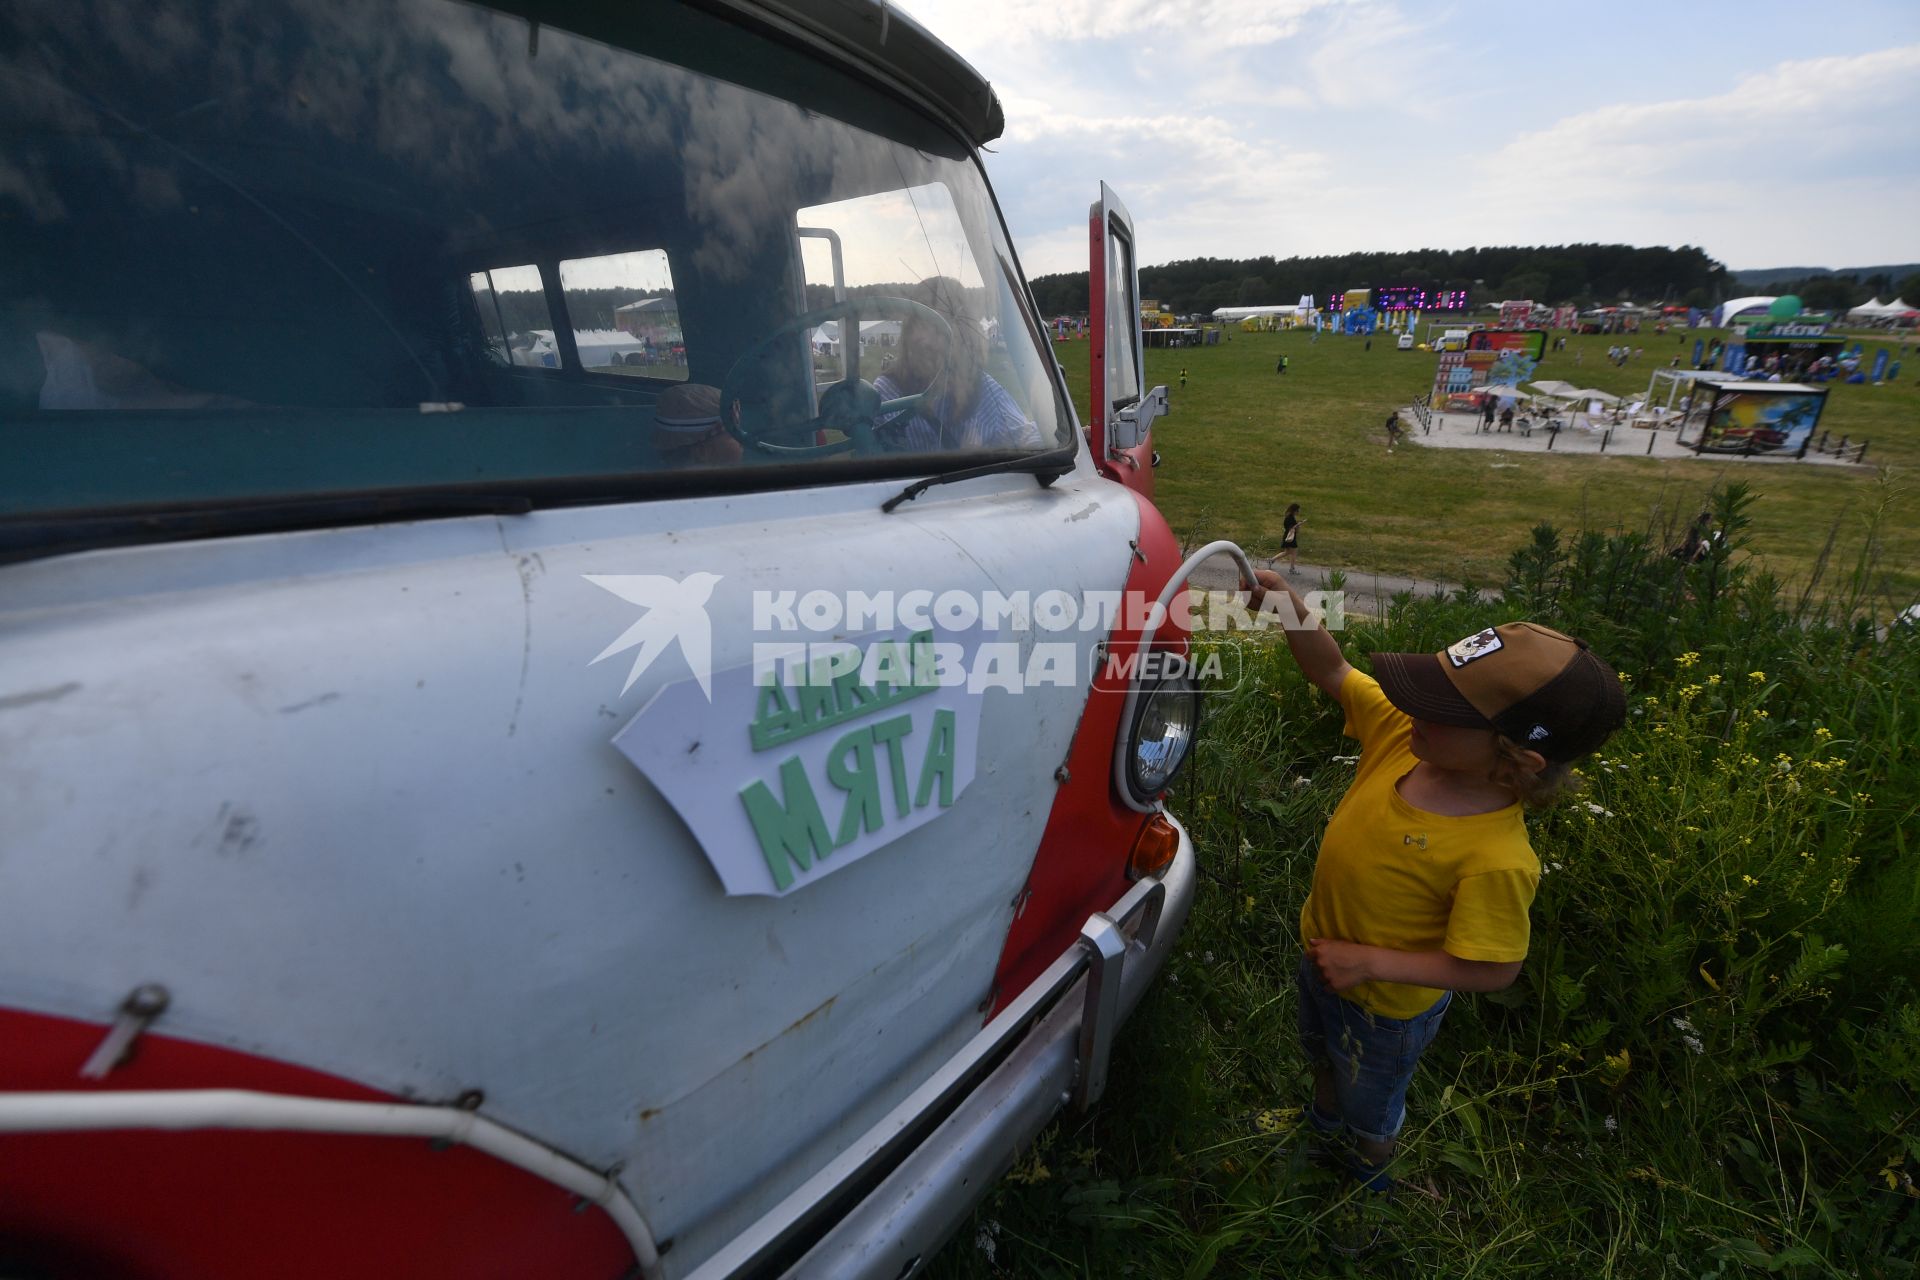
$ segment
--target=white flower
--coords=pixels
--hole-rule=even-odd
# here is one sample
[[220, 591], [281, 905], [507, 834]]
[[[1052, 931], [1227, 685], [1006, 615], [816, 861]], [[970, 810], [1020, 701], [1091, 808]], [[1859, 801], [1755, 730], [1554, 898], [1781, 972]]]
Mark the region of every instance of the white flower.
[[997, 1236], [1001, 1229], [997, 1221], [988, 1220], [977, 1230], [974, 1243], [977, 1249], [985, 1255], [990, 1263], [995, 1262], [997, 1249]]
[[1685, 1033], [1690, 1033], [1696, 1030], [1690, 1020], [1683, 1016], [1675, 1016], [1670, 1019], [1670, 1023], [1675, 1029]]
[[1618, 1129], [1618, 1121], [1611, 1115], [1604, 1117], [1604, 1127], [1608, 1133], [1615, 1133]]
[[1360, 757], [1357, 753], [1353, 755], [1334, 755], [1332, 758], [1333, 763], [1348, 764], [1356, 763]]
[[1702, 1041], [1696, 1035], [1683, 1035], [1683, 1042], [1692, 1054], [1699, 1055], [1705, 1051]]
[[1586, 808], [1592, 815], [1610, 818], [1614, 816], [1613, 812], [1596, 803], [1589, 801], [1584, 803]]
[[1209, 950], [1203, 953], [1202, 962], [1210, 967], [1214, 962], [1214, 953]]

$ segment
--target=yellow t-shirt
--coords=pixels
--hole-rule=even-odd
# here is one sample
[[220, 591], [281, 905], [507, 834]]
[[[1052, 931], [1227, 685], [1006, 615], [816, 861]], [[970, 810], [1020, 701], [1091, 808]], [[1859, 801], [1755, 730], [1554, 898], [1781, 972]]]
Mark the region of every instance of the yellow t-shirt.
[[[1395, 784], [1418, 763], [1410, 745], [1410, 719], [1390, 703], [1373, 677], [1354, 671], [1345, 678], [1338, 697], [1346, 713], [1345, 733], [1362, 743], [1356, 777], [1327, 824], [1315, 866], [1312, 888], [1301, 914], [1302, 939], [1339, 939], [1404, 951], [1440, 950], [1469, 961], [1508, 962], [1525, 959], [1529, 940], [1528, 912], [1540, 875], [1518, 803], [1491, 813], [1462, 817], [1438, 815], [1415, 808], [1400, 795]], [[1441, 997], [1439, 989], [1370, 981], [1342, 994], [1383, 1017], [1406, 1018], [1424, 1011]]]

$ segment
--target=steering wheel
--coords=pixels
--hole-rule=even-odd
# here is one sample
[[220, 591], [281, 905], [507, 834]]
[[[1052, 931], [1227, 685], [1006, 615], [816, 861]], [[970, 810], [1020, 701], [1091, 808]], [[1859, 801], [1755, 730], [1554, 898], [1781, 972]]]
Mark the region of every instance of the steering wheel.
[[[875, 419], [915, 411], [927, 397], [927, 391], [883, 400], [871, 381], [861, 379], [859, 328], [862, 316], [901, 319], [916, 321], [931, 327], [943, 339], [940, 368], [928, 385], [932, 386], [945, 371], [952, 357], [954, 337], [950, 323], [934, 309], [908, 299], [889, 296], [868, 296], [842, 300], [800, 315], [780, 326], [741, 355], [726, 374], [721, 387], [721, 421], [726, 430], [751, 451], [794, 459], [815, 458], [852, 450], [863, 455], [880, 451], [874, 429]], [[818, 416], [796, 420], [784, 419], [772, 389], [791, 384], [792, 354], [789, 343], [796, 334], [805, 337], [828, 320], [839, 321], [845, 376], [818, 392]], [[838, 431], [843, 438], [825, 443], [781, 443], [790, 439], [813, 440], [823, 431]]]

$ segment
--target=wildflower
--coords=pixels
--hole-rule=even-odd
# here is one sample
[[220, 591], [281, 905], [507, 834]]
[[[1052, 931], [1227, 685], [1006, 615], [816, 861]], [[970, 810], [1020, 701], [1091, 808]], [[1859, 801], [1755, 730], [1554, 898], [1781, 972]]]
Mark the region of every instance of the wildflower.
[[1611, 1134], [1618, 1132], [1618, 1123], [1614, 1116], [1608, 1115], [1604, 1117], [1603, 1123], [1607, 1132]]
[[1632, 678], [1630, 674], [1623, 672], [1616, 672], [1618, 679], [1622, 683], [1630, 683]]
[[1214, 953], [1208, 950], [1203, 953], [1202, 960], [1203, 964], [1211, 966], [1214, 962]]
[[1678, 656], [1675, 660], [1676, 665], [1684, 670], [1689, 669], [1696, 665], [1700, 654], [1691, 650]]
[[1613, 812], [1594, 802], [1586, 801], [1585, 807], [1589, 813], [1596, 816], [1610, 818], [1615, 816]]
[[1709, 687], [1718, 686], [1721, 682], [1721, 677], [1717, 674], [1707, 676], [1706, 683]]
[[1743, 874], [1741, 878], [1742, 882], [1750, 887], [1757, 887], [1760, 882], [1755, 878], [1749, 874]]
[[978, 1228], [974, 1242], [976, 1248], [986, 1256], [989, 1263], [995, 1262], [997, 1248], [997, 1237], [1001, 1229], [1000, 1225], [997, 1221], [989, 1219]]
[[1754, 716], [1759, 719], [1764, 720], [1769, 718], [1769, 713], [1764, 709], [1759, 709], [1754, 712]]
[[1833, 736], [1830, 730], [1823, 726], [1815, 727], [1814, 734], [1817, 740], [1823, 742], [1829, 739]]
[[1702, 1041], [1695, 1035], [1684, 1035], [1682, 1039], [1689, 1052], [1697, 1056], [1703, 1054], [1704, 1048]]
[[1630, 1051], [1624, 1047], [1616, 1054], [1604, 1054], [1600, 1074], [1603, 1081], [1609, 1084], [1619, 1084], [1631, 1071], [1631, 1058]]
[[1760, 684], [1766, 681], [1766, 673], [1757, 670], [1749, 673], [1748, 679], [1755, 684]]
[[1358, 754], [1352, 755], [1334, 755], [1331, 758], [1334, 763], [1345, 764], [1351, 764], [1357, 762], [1359, 758]]

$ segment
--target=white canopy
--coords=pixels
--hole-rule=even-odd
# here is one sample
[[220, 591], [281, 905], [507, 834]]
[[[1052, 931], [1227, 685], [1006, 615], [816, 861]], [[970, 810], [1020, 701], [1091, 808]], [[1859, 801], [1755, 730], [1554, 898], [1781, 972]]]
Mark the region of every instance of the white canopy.
[[1846, 314], [1850, 316], [1873, 316], [1887, 313], [1887, 305], [1880, 302], [1876, 296], [1868, 302], [1850, 309]]
[[1893, 302], [1887, 304], [1884, 314], [1891, 315], [1901, 315], [1912, 312], [1916, 309], [1897, 297]]
[[1519, 390], [1516, 386], [1501, 384], [1489, 384], [1480, 389], [1486, 394], [1502, 400], [1510, 399], [1525, 400], [1532, 398], [1530, 394]]
[[1535, 391], [1547, 396], [1560, 399], [1571, 399], [1580, 393], [1572, 384], [1558, 380], [1539, 380], [1531, 384]]
[[1620, 403], [1622, 397], [1597, 389], [1576, 389], [1565, 393], [1564, 398], [1582, 402], [1598, 402], [1604, 404], [1615, 404]]
[[1732, 300], [1722, 304], [1714, 318], [1716, 326], [1724, 326], [1736, 316], [1751, 311], [1764, 311], [1777, 300], [1778, 294], [1767, 296], [1752, 296]]

